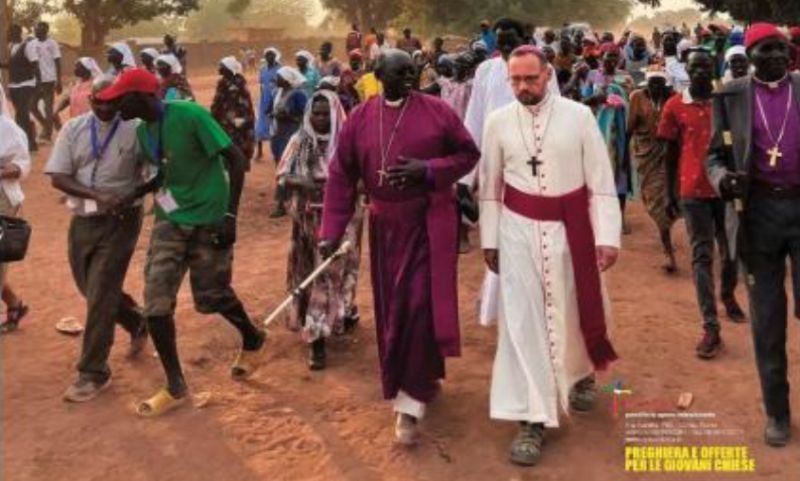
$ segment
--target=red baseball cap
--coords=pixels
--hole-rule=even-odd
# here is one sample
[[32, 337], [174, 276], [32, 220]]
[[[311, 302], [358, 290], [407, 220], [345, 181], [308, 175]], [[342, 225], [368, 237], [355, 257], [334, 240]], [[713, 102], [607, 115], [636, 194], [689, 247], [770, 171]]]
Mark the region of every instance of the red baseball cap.
[[748, 50], [758, 43], [769, 38], [778, 38], [783, 40], [787, 40], [787, 37], [775, 25], [767, 23], [754, 23], [748, 30], [745, 37], [745, 46]]
[[116, 99], [128, 93], [138, 92], [150, 94], [155, 94], [159, 88], [158, 80], [155, 75], [145, 69], [139, 68], [134, 68], [123, 72], [117, 78], [109, 87], [98, 93], [95, 97], [101, 101], [108, 101]]

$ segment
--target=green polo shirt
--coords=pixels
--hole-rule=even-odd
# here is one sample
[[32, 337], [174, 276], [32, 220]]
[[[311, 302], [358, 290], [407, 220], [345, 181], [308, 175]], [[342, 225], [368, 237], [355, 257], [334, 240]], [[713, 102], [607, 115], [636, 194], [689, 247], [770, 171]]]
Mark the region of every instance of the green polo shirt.
[[[175, 201], [178, 207], [168, 213], [156, 202], [156, 218], [183, 225], [207, 225], [217, 223], [227, 212], [230, 196], [228, 179], [220, 152], [231, 145], [231, 140], [207, 110], [194, 102], [182, 101], [164, 102], [163, 120], [140, 124], [137, 133], [138, 139], [149, 159], [163, 171], [163, 187]], [[156, 159], [160, 144], [163, 159]]]

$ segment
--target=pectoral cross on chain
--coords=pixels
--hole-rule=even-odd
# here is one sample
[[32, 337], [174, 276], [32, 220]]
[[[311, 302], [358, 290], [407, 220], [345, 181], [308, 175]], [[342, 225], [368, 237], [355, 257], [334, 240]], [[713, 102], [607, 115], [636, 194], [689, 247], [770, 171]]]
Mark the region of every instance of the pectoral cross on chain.
[[779, 149], [777, 145], [776, 145], [771, 149], [766, 152], [770, 158], [769, 163], [770, 167], [775, 168], [777, 164], [779, 158], [782, 158], [783, 154]]
[[528, 165], [531, 165], [532, 170], [532, 174], [534, 177], [538, 176], [538, 166], [542, 164], [543, 164], [543, 162], [538, 160], [537, 156], [532, 156], [530, 161], [527, 162]]

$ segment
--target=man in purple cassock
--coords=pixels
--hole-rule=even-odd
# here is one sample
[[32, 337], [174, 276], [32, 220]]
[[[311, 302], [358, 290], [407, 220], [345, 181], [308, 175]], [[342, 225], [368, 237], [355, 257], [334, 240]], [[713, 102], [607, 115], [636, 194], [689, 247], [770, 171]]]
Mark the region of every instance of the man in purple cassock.
[[378, 345], [384, 398], [392, 400], [396, 414], [395, 434], [400, 444], [413, 444], [417, 436], [417, 423], [424, 415], [425, 407], [435, 396], [440, 381], [445, 375], [444, 358], [460, 355], [457, 291], [458, 216], [454, 187], [456, 181], [474, 168], [481, 154], [453, 110], [441, 100], [411, 91], [417, 80], [411, 56], [399, 50], [389, 50], [379, 57], [375, 74], [384, 85], [384, 95], [373, 98], [353, 111], [342, 129], [335, 154], [331, 162], [325, 194], [320, 247], [323, 257], [334, 252], [354, 211], [358, 186], [361, 182], [369, 199], [371, 269]]

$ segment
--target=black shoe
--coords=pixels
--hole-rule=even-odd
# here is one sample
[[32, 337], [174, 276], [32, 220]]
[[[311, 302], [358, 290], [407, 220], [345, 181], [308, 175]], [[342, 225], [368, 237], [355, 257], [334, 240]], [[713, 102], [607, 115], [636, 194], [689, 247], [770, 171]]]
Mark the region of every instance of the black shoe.
[[730, 320], [735, 323], [742, 323], [746, 322], [746, 316], [736, 300], [733, 298], [729, 299], [723, 300], [727, 315]]
[[789, 417], [780, 418], [772, 417], [768, 417], [765, 429], [765, 441], [767, 445], [774, 447], [782, 447], [789, 443], [791, 429]]
[[704, 359], [713, 359], [717, 355], [723, 344], [719, 332], [713, 331], [706, 331], [703, 337], [696, 347], [696, 353], [699, 358]]
[[352, 333], [357, 327], [361, 318], [356, 310], [352, 313], [347, 315], [343, 318], [343, 333], [348, 334]]
[[310, 348], [310, 354], [308, 362], [309, 369], [313, 371], [326, 369], [326, 360], [325, 339], [321, 338], [311, 343]]

